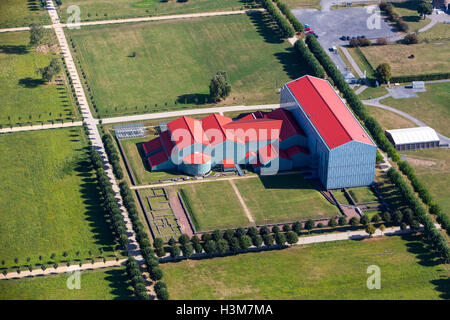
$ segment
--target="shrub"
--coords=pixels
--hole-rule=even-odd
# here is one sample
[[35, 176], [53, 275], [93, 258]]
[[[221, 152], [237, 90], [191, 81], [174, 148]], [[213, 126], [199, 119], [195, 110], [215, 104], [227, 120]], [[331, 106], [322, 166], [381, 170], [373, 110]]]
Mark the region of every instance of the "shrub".
[[290, 244], [294, 244], [298, 242], [298, 236], [295, 232], [291, 231], [290, 231], [286, 233], [286, 238], [288, 243]]
[[403, 38], [403, 42], [408, 45], [413, 44], [417, 44], [418, 42], [418, 38], [417, 34], [413, 33], [407, 35]]

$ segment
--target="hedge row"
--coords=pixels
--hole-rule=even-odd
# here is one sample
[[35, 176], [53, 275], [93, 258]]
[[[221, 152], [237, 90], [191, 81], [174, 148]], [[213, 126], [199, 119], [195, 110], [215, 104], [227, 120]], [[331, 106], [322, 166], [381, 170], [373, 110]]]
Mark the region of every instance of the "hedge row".
[[380, 10], [386, 13], [391, 21], [396, 23], [397, 28], [401, 31], [406, 32], [410, 29], [407, 23], [395, 12], [394, 11], [393, 5], [390, 3], [385, 2], [381, 2], [379, 5]]
[[381, 149], [385, 151], [394, 161], [399, 161], [400, 157], [394, 147], [385, 136], [384, 132], [376, 119], [369, 115], [363, 104], [345, 80], [341, 73], [315, 37], [309, 34], [306, 38], [306, 43], [311, 51], [331, 78], [334, 84], [339, 90], [342, 93], [348, 104], [356, 115], [361, 119]]
[[260, 0], [260, 1], [262, 5], [270, 14], [280, 28], [282, 32], [285, 37], [291, 37], [295, 34], [294, 30], [287, 20], [285, 19], [274, 5], [271, 0]]
[[128, 238], [124, 221], [121, 211], [115, 198], [115, 193], [112, 188], [112, 186], [107, 175], [103, 169], [102, 161], [98, 153], [91, 146], [90, 151], [90, 155], [91, 161], [93, 165], [96, 170], [96, 174], [101, 194], [102, 202], [102, 206], [111, 218], [112, 224], [115, 232], [118, 237], [123, 250], [127, 250], [128, 246]]
[[275, 1], [277, 5], [280, 10], [289, 21], [290, 22], [297, 33], [300, 33], [304, 31], [304, 27], [302, 23], [294, 16], [288, 6], [280, 0], [275, 0]]
[[[160, 280], [163, 276], [162, 270], [159, 266], [159, 261], [155, 254], [154, 250], [151, 247], [149, 239], [144, 227], [144, 226], [140, 220], [133, 196], [131, 191], [128, 185], [124, 180], [119, 185], [120, 191], [123, 201], [125, 207], [127, 208], [128, 214], [130, 218], [136, 235], [136, 239], [139, 244], [142, 255], [146, 262], [147, 268], [150, 274], [151, 278], [155, 281]], [[160, 296], [157, 297], [160, 299], [168, 299], [167, 287], [165, 290], [161, 291]]]
[[144, 279], [142, 276], [139, 265], [138, 264], [134, 257], [130, 256], [129, 256], [127, 261], [126, 268], [128, 274], [131, 280], [131, 281], [136, 297], [141, 300], [149, 300], [149, 296], [147, 293], [146, 284]]
[[450, 259], [450, 249], [445, 238], [436, 228], [433, 221], [424, 208], [412, 190], [404, 180], [399, 172], [395, 168], [391, 167], [388, 171], [387, 174], [392, 183], [396, 186], [401, 193], [407, 204], [413, 210], [414, 214], [418, 221], [424, 225], [424, 235], [438, 255], [446, 261]]
[[102, 138], [102, 140], [104, 144], [105, 150], [108, 156], [109, 162], [111, 163], [113, 170], [113, 172], [117, 179], [119, 180], [123, 179], [124, 175], [122, 169], [120, 165], [119, 156], [117, 150], [114, 145], [114, 144], [110, 135], [106, 134], [104, 134]]
[[419, 75], [413, 75], [397, 76], [391, 77], [390, 81], [391, 83], [396, 82], [402, 83], [406, 82], [417, 81], [427, 81], [434, 80], [449, 79], [450, 77], [450, 73], [446, 72], [448, 73], [435, 73]]
[[299, 55], [300, 55], [300, 60], [306, 65], [308, 73], [312, 75], [320, 78], [324, 78], [325, 74], [325, 72], [319, 62], [307, 47], [302, 40], [297, 40], [294, 45], [294, 47]]

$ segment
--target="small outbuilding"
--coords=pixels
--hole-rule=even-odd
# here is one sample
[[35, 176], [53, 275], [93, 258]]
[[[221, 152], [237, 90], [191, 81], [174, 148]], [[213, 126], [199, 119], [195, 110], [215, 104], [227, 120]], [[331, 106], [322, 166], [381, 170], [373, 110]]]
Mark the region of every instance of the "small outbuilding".
[[429, 127], [418, 127], [414, 128], [408, 128], [402, 129], [386, 130], [386, 135], [393, 144], [398, 151], [409, 150], [413, 150], [431, 148], [439, 147], [439, 138], [435, 130]]
[[425, 85], [424, 81], [413, 81], [412, 84], [412, 88], [415, 89], [425, 89]]

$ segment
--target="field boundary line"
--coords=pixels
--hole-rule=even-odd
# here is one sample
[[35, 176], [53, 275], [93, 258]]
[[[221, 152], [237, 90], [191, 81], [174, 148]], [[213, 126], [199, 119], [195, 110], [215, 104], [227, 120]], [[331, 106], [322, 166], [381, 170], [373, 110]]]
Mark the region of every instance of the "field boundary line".
[[237, 187], [232, 179], [231, 179], [229, 180], [228, 180], [232, 187], [244, 211], [244, 212], [248, 219], [251, 225], [256, 226], [255, 221], [243, 198], [242, 197]]

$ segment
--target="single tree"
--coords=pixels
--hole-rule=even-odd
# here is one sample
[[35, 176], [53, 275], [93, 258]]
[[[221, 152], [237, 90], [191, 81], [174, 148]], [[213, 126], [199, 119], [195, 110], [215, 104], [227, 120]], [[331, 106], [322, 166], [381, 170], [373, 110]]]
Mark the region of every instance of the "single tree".
[[383, 231], [384, 232], [386, 228], [384, 224], [381, 224], [379, 227], [380, 230], [383, 235]]
[[294, 244], [298, 242], [298, 236], [295, 232], [291, 231], [290, 231], [286, 233], [286, 238], [288, 243], [290, 244]]
[[214, 77], [211, 80], [209, 88], [210, 90], [210, 98], [216, 101], [223, 99], [224, 99], [230, 94], [231, 90], [231, 86], [228, 80], [228, 79], [227, 75], [225, 71], [218, 71]]
[[375, 71], [375, 75], [379, 83], [387, 83], [391, 78], [391, 68], [389, 64], [387, 63], [383, 63], [379, 65], [378, 66]]
[[376, 229], [372, 224], [368, 224], [365, 230], [371, 237], [374, 233], [375, 233]]
[[236, 252], [240, 250], [241, 249], [238, 238], [236, 237], [234, 237], [229, 240], [229, 245], [230, 249], [232, 252]]
[[189, 243], [190, 240], [188, 235], [187, 234], [183, 234], [179, 237], [178, 241], [181, 245], [185, 245], [185, 244]]
[[194, 249], [191, 243], [185, 243], [181, 248], [183, 255], [187, 258], [191, 257], [193, 253]]
[[313, 220], [309, 219], [310, 220], [307, 220], [305, 224], [305, 228], [306, 230], [310, 231], [314, 228], [315, 224]]
[[40, 23], [33, 23], [29, 25], [30, 29], [30, 45], [35, 46], [39, 45], [42, 43], [45, 33], [44, 34], [44, 29]]
[[277, 245], [281, 247], [282, 246], [286, 243], [286, 237], [284, 233], [280, 232], [279, 232], [275, 234], [275, 241]]
[[228, 241], [224, 239], [221, 239], [217, 241], [217, 252], [221, 254], [225, 254], [227, 252], [229, 248]]
[[205, 243], [204, 248], [205, 252], [210, 256], [211, 256], [217, 252], [217, 246], [215, 241], [213, 240], [209, 240]]
[[173, 258], [178, 258], [180, 254], [180, 248], [175, 244], [176, 245], [171, 245], [169, 249], [170, 255]]
[[369, 224], [370, 220], [370, 218], [366, 215], [364, 214], [360, 219], [360, 223], [366, 226]]
[[61, 66], [58, 59], [57, 58], [53, 58], [48, 66], [43, 68], [38, 69], [37, 72], [41, 75], [43, 80], [46, 82], [50, 82], [55, 76], [61, 72]]
[[252, 244], [252, 241], [250, 237], [246, 235], [243, 235], [243, 236], [239, 238], [239, 243], [241, 248], [245, 250], [249, 248]]
[[337, 223], [335, 219], [336, 218], [331, 218], [328, 223], [328, 226], [333, 228], [336, 227]]
[[425, 16], [431, 14], [433, 11], [433, 6], [431, 3], [421, 0], [423, 1], [420, 1], [417, 7], [417, 11], [424, 20], [425, 18]]
[[341, 226], [343, 226], [347, 224], [347, 220], [345, 216], [341, 216], [338, 220], [338, 224]]

